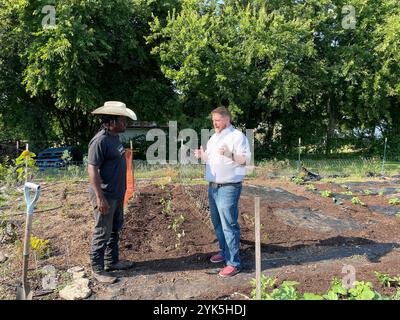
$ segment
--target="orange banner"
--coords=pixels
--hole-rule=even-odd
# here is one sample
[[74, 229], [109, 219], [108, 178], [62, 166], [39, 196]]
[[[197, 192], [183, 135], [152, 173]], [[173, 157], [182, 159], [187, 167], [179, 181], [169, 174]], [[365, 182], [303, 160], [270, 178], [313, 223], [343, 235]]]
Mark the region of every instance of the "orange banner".
[[124, 201], [124, 208], [125, 208], [129, 200], [132, 196], [134, 193], [134, 180], [132, 155], [133, 154], [132, 149], [126, 149], [125, 151], [126, 163], [127, 165], [126, 170], [126, 191]]

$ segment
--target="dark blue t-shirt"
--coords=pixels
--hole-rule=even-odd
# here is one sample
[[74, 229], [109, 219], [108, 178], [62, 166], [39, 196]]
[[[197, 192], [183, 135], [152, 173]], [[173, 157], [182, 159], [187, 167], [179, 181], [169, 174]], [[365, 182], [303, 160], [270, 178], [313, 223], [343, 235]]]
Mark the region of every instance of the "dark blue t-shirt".
[[[114, 136], [103, 130], [101, 130], [93, 137], [89, 144], [88, 157], [88, 163], [94, 166], [98, 166], [100, 170], [99, 169], [101, 180], [101, 187], [107, 199], [115, 199], [119, 200], [124, 199], [126, 188], [126, 167], [125, 150], [118, 136]], [[91, 186], [88, 192], [95, 193]]]

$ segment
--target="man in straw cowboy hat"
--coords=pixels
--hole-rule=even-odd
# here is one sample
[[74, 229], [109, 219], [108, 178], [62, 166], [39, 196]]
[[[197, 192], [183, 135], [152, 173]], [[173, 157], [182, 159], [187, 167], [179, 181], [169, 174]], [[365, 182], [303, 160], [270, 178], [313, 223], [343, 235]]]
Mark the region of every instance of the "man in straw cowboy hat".
[[118, 245], [119, 237], [119, 233], [122, 228], [123, 222], [123, 204], [126, 187], [126, 167], [125, 150], [119, 138], [119, 133], [126, 131], [127, 119], [137, 120], [134, 112], [126, 107], [125, 103], [114, 101], [108, 101], [101, 107], [93, 111], [92, 114], [100, 115], [102, 124], [101, 130], [93, 137], [89, 144], [88, 157], [88, 170], [90, 186], [89, 191], [90, 200], [94, 208], [95, 225], [90, 255], [92, 269], [95, 279], [103, 283], [113, 283], [118, 279], [111, 275], [108, 271], [128, 269], [133, 266], [132, 262], [119, 260], [119, 249]]

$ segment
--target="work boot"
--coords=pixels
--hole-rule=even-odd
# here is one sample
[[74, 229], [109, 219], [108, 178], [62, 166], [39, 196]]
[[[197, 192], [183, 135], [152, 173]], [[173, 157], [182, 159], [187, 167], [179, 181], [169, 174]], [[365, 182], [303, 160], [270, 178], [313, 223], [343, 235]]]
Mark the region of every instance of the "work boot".
[[117, 281], [117, 277], [115, 277], [109, 274], [108, 272], [104, 271], [96, 271], [98, 272], [93, 271], [93, 276], [98, 282], [106, 284], [112, 284], [116, 282]]
[[118, 261], [118, 262], [114, 264], [108, 265], [105, 266], [105, 271], [123, 270], [131, 269], [134, 265], [134, 263], [130, 261]]

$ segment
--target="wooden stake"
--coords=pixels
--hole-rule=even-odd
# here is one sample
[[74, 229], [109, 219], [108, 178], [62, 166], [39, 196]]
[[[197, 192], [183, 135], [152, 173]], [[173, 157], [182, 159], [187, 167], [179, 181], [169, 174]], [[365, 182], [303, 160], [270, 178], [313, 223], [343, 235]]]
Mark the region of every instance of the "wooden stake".
[[[28, 163], [29, 159], [28, 155], [25, 159], [25, 182], [28, 182]], [[29, 146], [30, 145], [26, 144], [26, 151], [29, 151]]]
[[132, 140], [130, 140], [130, 149], [133, 150], [133, 147]]
[[257, 300], [261, 300], [261, 257], [260, 224], [260, 197], [255, 197], [255, 252], [256, 262], [255, 260], [256, 266], [256, 298]]

